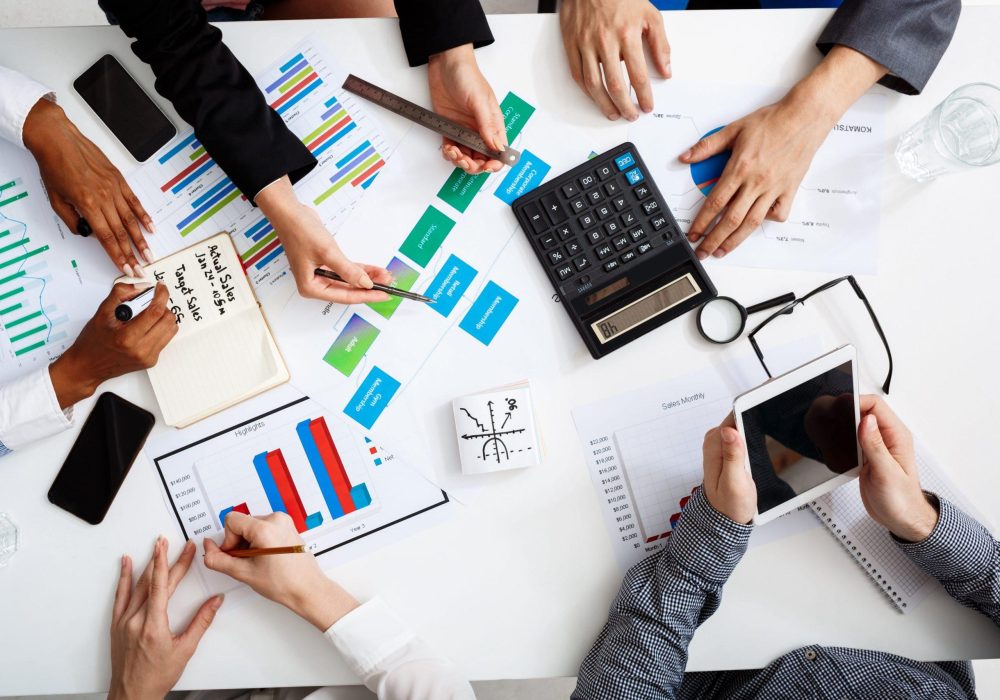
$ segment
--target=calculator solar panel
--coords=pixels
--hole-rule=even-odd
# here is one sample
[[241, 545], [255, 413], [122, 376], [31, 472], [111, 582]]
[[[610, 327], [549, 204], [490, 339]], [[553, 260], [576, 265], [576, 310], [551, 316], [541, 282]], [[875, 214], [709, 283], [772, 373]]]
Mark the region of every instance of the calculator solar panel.
[[549, 181], [513, 202], [514, 212], [531, 245], [593, 357], [601, 357], [716, 296], [716, 289], [695, 256], [633, 143], [624, 143]]

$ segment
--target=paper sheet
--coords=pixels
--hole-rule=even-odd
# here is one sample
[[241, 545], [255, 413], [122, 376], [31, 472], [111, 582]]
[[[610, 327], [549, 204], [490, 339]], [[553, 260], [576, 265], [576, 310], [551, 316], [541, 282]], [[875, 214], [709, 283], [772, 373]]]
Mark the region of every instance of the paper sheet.
[[[225, 515], [233, 509], [259, 516], [279, 510], [291, 515], [310, 552], [320, 558], [321, 566], [330, 567], [450, 517], [454, 507], [449, 495], [419, 474], [378, 438], [337, 416], [328, 414], [316, 402], [285, 385], [193, 426], [152, 438], [144, 448], [165, 486], [164, 497], [185, 539], [222, 538]], [[229, 578], [206, 570], [202, 571], [210, 593], [229, 590], [236, 584]]]
[[453, 402], [456, 436], [463, 472], [469, 474], [486, 473], [539, 465], [541, 457], [533, 412], [530, 389], [526, 384], [460, 397]]
[[[573, 410], [573, 416], [616, 557], [623, 571], [650, 555], [662, 551], [690, 495], [703, 481], [702, 445], [706, 431], [719, 424], [732, 409], [733, 397], [766, 381], [766, 376], [755, 356], [748, 352], [713, 367]], [[755, 530], [750, 543], [757, 544], [817, 525], [807, 512], [794, 512]], [[816, 338], [774, 350], [775, 375], [819, 356], [821, 346]]]
[[0, 383], [47, 366], [68, 348], [109, 292], [110, 281], [119, 274], [96, 239], [73, 235], [51, 209], [35, 160], [27, 150], [0, 139], [0, 330]]
[[[735, 250], [713, 264], [737, 265], [753, 267], [819, 271], [848, 274], [876, 273], [881, 203], [881, 180], [886, 145], [885, 96], [869, 93], [857, 101], [840, 120], [816, 154], [798, 190], [787, 222], [766, 221]], [[681, 163], [677, 157], [707, 134], [783, 97], [785, 90], [772, 87], [699, 83], [670, 80], [655, 84], [656, 112], [643, 116], [629, 127], [629, 137], [637, 146], [681, 228], [686, 232], [725, 166], [725, 157], [715, 157], [693, 166]]]

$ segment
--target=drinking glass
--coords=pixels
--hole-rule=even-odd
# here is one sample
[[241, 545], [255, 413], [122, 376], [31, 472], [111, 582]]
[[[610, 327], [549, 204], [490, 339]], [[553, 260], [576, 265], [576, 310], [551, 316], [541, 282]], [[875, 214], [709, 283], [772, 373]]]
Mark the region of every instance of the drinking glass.
[[18, 544], [18, 529], [14, 523], [7, 514], [0, 512], [0, 567], [5, 566], [14, 555], [17, 550]]

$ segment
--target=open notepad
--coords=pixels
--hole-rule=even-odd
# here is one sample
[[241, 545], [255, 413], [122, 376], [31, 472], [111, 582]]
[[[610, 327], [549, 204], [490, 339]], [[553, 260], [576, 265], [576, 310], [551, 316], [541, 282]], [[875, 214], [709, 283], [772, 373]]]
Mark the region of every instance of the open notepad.
[[[810, 503], [811, 508], [837, 540], [902, 613], [911, 610], [940, 584], [905, 555], [896, 544], [888, 531], [869, 517], [860, 496], [859, 481], [855, 479]], [[917, 463], [922, 488], [946, 499], [987, 527], [991, 525], [972, 506], [957, 488], [942, 472], [933, 457], [919, 441], [915, 441]]]
[[221, 233], [147, 266], [147, 279], [122, 278], [123, 282], [147, 282], [152, 275], [170, 291], [169, 306], [177, 317], [179, 332], [161, 353], [158, 362], [148, 373], [164, 419], [169, 426], [183, 427], [287, 381], [289, 374], [228, 234]]

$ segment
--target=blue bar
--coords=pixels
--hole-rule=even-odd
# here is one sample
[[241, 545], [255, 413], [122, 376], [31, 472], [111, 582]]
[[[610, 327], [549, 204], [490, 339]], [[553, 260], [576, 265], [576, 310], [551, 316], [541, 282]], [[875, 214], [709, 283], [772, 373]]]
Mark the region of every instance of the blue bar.
[[333, 96], [325, 102], [324, 103], [325, 106], [330, 107], [333, 103], [337, 102], [337, 97]]
[[358, 146], [352, 151], [336, 163], [336, 167], [341, 168], [347, 163], [353, 159], [368, 147], [371, 146], [370, 141], [366, 140]]
[[305, 524], [308, 529], [312, 529], [319, 526], [323, 524], [323, 518], [321, 512], [317, 512], [307, 516], [305, 520]]
[[281, 72], [287, 71], [289, 67], [293, 65], [304, 58], [303, 54], [298, 53], [287, 62], [279, 68]]
[[271, 92], [308, 65], [307, 61], [303, 59], [303, 60], [287, 70], [282, 69], [282, 75], [264, 90], [267, 92]]
[[188, 184], [199, 177], [215, 165], [214, 161], [210, 159], [199, 168], [194, 171], [186, 178], [180, 182], [171, 189], [171, 192], [175, 194], [180, 191]]
[[235, 184], [231, 182], [211, 199], [198, 209], [194, 211], [187, 217], [177, 224], [178, 230], [182, 229], [201, 215], [208, 210], [219, 201], [226, 197], [231, 191], [235, 190]]
[[361, 187], [364, 189], [368, 189], [370, 185], [374, 182], [379, 172], [374, 173], [369, 179], [362, 183]]
[[267, 222], [267, 225], [262, 229], [253, 235], [252, 239], [255, 243], [265, 236], [271, 231], [273, 230], [273, 226], [270, 225], [270, 222]]
[[266, 218], [262, 218], [262, 219], [246, 230], [243, 234], [248, 238], [253, 238], [253, 235], [263, 228], [264, 228], [270, 223]]
[[283, 252], [283, 247], [279, 245], [270, 253], [255, 264], [255, 269], [259, 270], [264, 267]]
[[310, 430], [311, 419], [307, 419], [296, 425], [296, 431], [306, 454], [316, 480], [333, 519], [344, 516], [344, 512], [340, 504], [335, 490]]
[[235, 506], [231, 506], [220, 511], [219, 516], [220, 522], [223, 528], [225, 527], [225, 520], [227, 515], [234, 510]]
[[341, 105], [335, 101], [328, 111], [324, 112], [321, 116], [321, 120], [325, 120], [329, 117], [336, 112], [341, 109]]
[[253, 459], [253, 463], [260, 481], [263, 487], [271, 508], [275, 512], [287, 512], [276, 483], [271, 472], [266, 460], [267, 456], [266, 452], [256, 455]]
[[467, 332], [482, 343], [488, 346], [518, 303], [518, 299], [495, 283], [491, 281], [486, 285], [461, 322], [458, 326]]
[[372, 427], [402, 384], [375, 365], [362, 382], [344, 409], [345, 414], [367, 429]]
[[197, 150], [201, 145], [200, 141], [196, 139], [191, 145], [192, 150]]
[[370, 505], [372, 501], [372, 499], [366, 485], [363, 483], [351, 488], [350, 492], [350, 496], [355, 506], [355, 508], [359, 510]]
[[356, 158], [336, 172], [329, 180], [333, 183], [338, 182], [341, 178], [352, 170], [366, 159], [375, 153], [374, 147], [369, 147], [368, 149]]
[[338, 132], [316, 149], [313, 153], [314, 156], [318, 156], [328, 148], [336, 143], [340, 140], [356, 127], [355, 122], [351, 121]]
[[452, 254], [441, 268], [424, 293], [436, 302], [428, 307], [445, 317], [449, 316], [468, 289], [477, 275], [477, 271], [470, 265], [456, 256]]
[[193, 132], [188, 136], [172, 148], [157, 160], [160, 164], [164, 164], [171, 158], [179, 153], [185, 147], [195, 140], [195, 135]]
[[276, 112], [280, 115], [289, 109], [311, 92], [324, 83], [321, 79], [317, 78], [304, 89], [296, 94], [293, 98], [281, 106]]
[[192, 202], [190, 206], [195, 209], [200, 206], [214, 195], [220, 189], [230, 182], [230, 179], [224, 177], [221, 181], [212, 187]]

